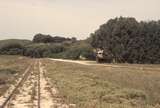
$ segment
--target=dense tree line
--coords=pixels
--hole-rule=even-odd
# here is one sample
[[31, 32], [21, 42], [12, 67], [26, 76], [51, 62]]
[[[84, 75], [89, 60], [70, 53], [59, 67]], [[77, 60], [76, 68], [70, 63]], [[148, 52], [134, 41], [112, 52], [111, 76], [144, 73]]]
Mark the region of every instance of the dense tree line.
[[2, 47], [0, 49], [0, 54], [4, 54], [13, 55], [23, 55], [23, 52], [24, 48], [21, 44], [17, 43], [10, 43], [6, 44]]
[[71, 38], [67, 38], [58, 36], [52, 37], [51, 35], [39, 34], [41, 33], [37, 34], [36, 34], [33, 39], [33, 42], [36, 43], [61, 43], [67, 41], [71, 42], [75, 42], [77, 39], [75, 37]]
[[[79, 41], [75, 39], [77, 38], [70, 38], [56, 37], [52, 37], [48, 35], [43, 35], [37, 34], [39, 35], [35, 35], [32, 42], [28, 41], [18, 40], [15, 41], [11, 40], [7, 41], [9, 40], [0, 41], [0, 54], [15, 55], [21, 55], [30, 57], [35, 58], [51, 57], [56, 58], [74, 59], [81, 59], [81, 57], [87, 59], [93, 59], [93, 55], [92, 48], [89, 43], [88, 43], [85, 41]], [[51, 38], [54, 40], [50, 41], [50, 39]]]
[[10, 40], [0, 41], [0, 54], [19, 55], [21, 55], [33, 57], [47, 57], [62, 58], [77, 59], [81, 58], [90, 59], [94, 59], [95, 57], [93, 53], [93, 48], [100, 48], [104, 50], [104, 54], [107, 61], [105, 62], [130, 63], [160, 63], [160, 21], [151, 21], [145, 22], [143, 21], [139, 22], [134, 18], [118, 17], [120, 18], [111, 19], [106, 23], [100, 26], [100, 28], [93, 33], [91, 34], [90, 38], [89, 38], [85, 40], [78, 40], [75, 38], [66, 38], [57, 36], [53, 37], [51, 35], [37, 34], [34, 37], [32, 41], [24, 40]]
[[92, 40], [91, 43], [94, 48], [100, 48], [104, 50], [104, 54], [106, 59], [109, 60], [106, 62], [115, 62], [142, 63], [160, 63], [160, 21], [150, 21], [146, 22], [142, 21], [143, 22], [137, 22], [135, 18], [126, 17], [122, 17], [118, 18], [112, 19], [106, 23], [100, 26], [100, 28], [90, 35]]
[[64, 51], [65, 51], [65, 50], [64, 46], [60, 45], [50, 44], [39, 43], [37, 44], [33, 44], [29, 45], [24, 48], [24, 53], [23, 54], [24, 56], [28, 56], [34, 58], [40, 58], [47, 57], [51, 57], [53, 53], [54, 54], [60, 53]]

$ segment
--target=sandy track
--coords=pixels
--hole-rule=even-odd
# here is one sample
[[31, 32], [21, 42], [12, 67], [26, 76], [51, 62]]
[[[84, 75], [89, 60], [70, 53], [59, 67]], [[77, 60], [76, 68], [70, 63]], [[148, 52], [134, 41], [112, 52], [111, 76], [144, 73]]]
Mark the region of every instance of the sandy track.
[[39, 62], [39, 66], [40, 76], [40, 102], [41, 100], [40, 105], [42, 108], [53, 108], [53, 105], [51, 93], [48, 91], [48, 87], [47, 82], [44, 77], [43, 74], [44, 71], [42, 66], [41, 62]]
[[33, 97], [36, 98], [36, 94], [34, 94], [34, 91], [36, 91], [37, 75], [35, 71], [35, 68], [37, 64], [37, 61], [34, 65], [34, 69], [32, 70], [31, 71], [30, 75], [28, 77], [20, 88], [18, 88], [17, 92], [12, 98], [8, 104], [6, 108], [35, 108], [33, 107], [37, 105], [34, 103], [37, 103], [33, 101]]
[[74, 60], [60, 59], [53, 59], [49, 58], [49, 60], [63, 62], [73, 63], [89, 66], [102, 66], [112, 68], [124, 68], [133, 69], [144, 70], [159, 71], [160, 71], [160, 68], [152, 68], [145, 66], [134, 66], [134, 64], [129, 66], [130, 65], [125, 65], [111, 64], [106, 64], [104, 63], [100, 64], [102, 63], [99, 64], [94, 61], [86, 61]]
[[68, 105], [64, 103], [62, 98], [58, 97], [57, 98], [58, 92], [58, 90], [54, 87], [52, 85], [49, 79], [49, 77], [48, 79], [45, 75], [46, 71], [44, 65], [43, 67], [41, 61], [39, 67], [40, 67], [40, 71], [41, 87], [41, 91], [40, 89], [41, 95], [41, 108], [70, 108], [70, 105]]
[[87, 61], [83, 61], [73, 60], [61, 59], [50, 59], [50, 60], [63, 62], [74, 63], [85, 65], [96, 65], [94, 64], [88, 63]]
[[87, 61], [75, 60], [61, 59], [50, 59], [50, 60], [63, 62], [74, 63], [83, 65], [92, 66], [102, 66], [115, 67], [124, 67], [122, 66], [114, 65], [110, 64], [112, 65], [108, 64], [99, 64], [94, 61]]
[[[58, 90], [54, 87], [50, 85], [52, 85], [47, 77], [45, 77], [45, 72], [46, 72], [45, 68], [42, 64], [40, 60], [36, 60], [35, 64], [32, 66], [31, 70], [28, 71], [29, 74], [28, 75], [21, 85], [18, 88], [14, 94], [10, 99], [7, 104], [4, 108], [69, 108], [69, 105], [65, 104], [64, 101], [62, 101], [61, 97], [57, 97]], [[10, 94], [8, 92], [8, 94], [6, 97]]]
[[3, 108], [7, 105], [9, 100], [14, 96], [15, 92], [17, 92], [17, 88], [23, 83], [23, 81], [26, 77], [27, 75], [28, 77], [28, 74], [31, 68], [31, 64], [25, 71], [21, 77], [17, 79], [16, 80], [16, 84], [12, 85], [11, 84], [9, 88], [4, 95], [0, 97], [0, 104], [2, 108]]

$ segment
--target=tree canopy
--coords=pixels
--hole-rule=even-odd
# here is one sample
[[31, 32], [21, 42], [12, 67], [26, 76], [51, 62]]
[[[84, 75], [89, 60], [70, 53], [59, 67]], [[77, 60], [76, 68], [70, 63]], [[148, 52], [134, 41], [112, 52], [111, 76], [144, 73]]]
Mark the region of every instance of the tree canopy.
[[58, 36], [52, 37], [51, 35], [39, 34], [41, 33], [37, 34], [36, 34], [33, 39], [33, 42], [36, 43], [61, 43], [66, 41], [75, 42], [76, 40], [76, 38], [75, 37], [71, 38], [67, 38]]
[[130, 17], [120, 17], [118, 18], [112, 19], [110, 20], [106, 23], [100, 26], [100, 28], [93, 33], [91, 34], [92, 42], [91, 40], [91, 45], [95, 48], [100, 48], [104, 50], [106, 57], [108, 57], [112, 59], [112, 61], [119, 62], [138, 63], [160, 63], [160, 21], [139, 22], [134, 18]]

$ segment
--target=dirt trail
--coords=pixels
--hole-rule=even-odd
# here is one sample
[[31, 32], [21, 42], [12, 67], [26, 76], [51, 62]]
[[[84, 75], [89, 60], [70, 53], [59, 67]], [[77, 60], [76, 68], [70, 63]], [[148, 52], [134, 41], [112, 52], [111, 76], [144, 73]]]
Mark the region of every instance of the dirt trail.
[[53, 87], [50, 81], [50, 79], [45, 76], [45, 72], [46, 72], [44, 65], [43, 67], [41, 61], [39, 67], [40, 71], [41, 87], [41, 91], [40, 89], [41, 95], [41, 107], [44, 108], [69, 108], [69, 105], [65, 104], [62, 100], [62, 98], [58, 97], [57, 98], [58, 90], [54, 87]]
[[102, 66], [115, 67], [123, 67], [121, 66], [116, 65], [110, 64], [112, 65], [108, 64], [99, 64], [94, 61], [88, 61], [74, 60], [60, 59], [50, 59], [50, 60], [64, 62], [73, 63], [82, 64], [80, 65], [94, 66]]
[[[60, 97], [57, 97], [58, 90], [54, 87], [52, 85], [50, 82], [50, 80], [45, 76], [45, 72], [46, 72], [45, 68], [42, 64], [40, 60], [36, 60], [35, 64], [33, 65], [31, 70], [28, 70], [29, 73], [25, 80], [23, 81], [22, 85], [18, 87], [18, 88], [14, 94], [7, 103], [8, 104], [4, 107], [2, 108], [69, 108], [69, 105], [65, 104]], [[6, 92], [9, 94], [3, 97], [5, 97], [10, 96], [8, 95], [12, 92]], [[4, 103], [2, 102], [5, 102], [1, 100], [0, 102]], [[14, 86], [11, 88], [15, 88]], [[20, 77], [19, 81], [21, 79]], [[12, 91], [12, 90], [13, 89], [9, 90]], [[2, 99], [5, 100], [5, 99], [6, 98]]]
[[30, 71], [31, 65], [25, 70], [25, 71], [21, 77], [15, 80], [17, 81], [15, 81], [16, 83], [14, 86], [13, 84], [11, 85], [10, 86], [8, 90], [6, 90], [5, 94], [0, 97], [0, 106], [3, 105], [7, 104], [7, 99], [8, 101], [11, 95], [12, 98], [11, 94], [14, 94], [11, 92], [15, 91], [16, 87], [17, 86], [18, 86], [26, 75], [27, 75], [28, 71]]
[[75, 63], [88, 66], [100, 66], [113, 67], [123, 67], [125, 66], [121, 66], [110, 64], [99, 64], [94, 61], [88, 61], [74, 60], [60, 59], [50, 59], [50, 60], [63, 62], [74, 63]]
[[48, 90], [48, 87], [47, 82], [44, 77], [43, 72], [44, 72], [41, 62], [39, 64], [40, 78], [40, 85], [41, 83], [40, 88], [40, 93], [41, 97], [39, 98], [41, 98], [41, 102], [40, 106], [43, 108], [53, 108], [53, 104], [51, 94]]
[[74, 60], [60, 59], [50, 59], [48, 60], [57, 61], [64, 62], [73, 63], [89, 66], [102, 66], [112, 68], [127, 68], [132, 69], [145, 70], [160, 71], [160, 68], [152, 68], [145, 66], [134, 66], [134, 64], [129, 66], [130, 65], [124, 65], [118, 64], [120, 65], [116, 64], [104, 64], [106, 63], [102, 64], [99, 64], [94, 61], [88, 61]]
[[89, 63], [89, 61], [83, 61], [73, 60], [61, 59], [51, 59], [49, 60], [58, 61], [64, 62], [75, 63], [85, 65], [96, 65], [94, 64]]
[[6, 108], [35, 108], [31, 106], [36, 106], [36, 105], [33, 100], [33, 96], [35, 98], [36, 96], [37, 95], [32, 92], [35, 91], [36, 91], [37, 79], [36, 81], [37, 77], [37, 73], [35, 71], [37, 63], [37, 61], [34, 65], [34, 69], [30, 71], [32, 72], [30, 74], [29, 76], [21, 87], [18, 89], [17, 93], [16, 93], [8, 104]]

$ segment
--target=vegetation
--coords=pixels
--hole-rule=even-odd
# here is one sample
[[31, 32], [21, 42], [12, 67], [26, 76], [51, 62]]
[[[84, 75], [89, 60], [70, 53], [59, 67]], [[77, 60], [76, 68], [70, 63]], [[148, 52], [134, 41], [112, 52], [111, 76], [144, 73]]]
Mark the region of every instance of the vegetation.
[[22, 55], [36, 58], [51, 57], [57, 58], [74, 59], [94, 59], [94, 57], [91, 45], [85, 41], [79, 41], [75, 38], [66, 38], [55, 36], [57, 37], [53, 37], [49, 35], [38, 34], [34, 36], [33, 41], [21, 40], [8, 40], [0, 41], [0, 54], [15, 55]]
[[100, 26], [100, 28], [93, 33], [91, 35], [92, 41], [91, 43], [94, 48], [100, 48], [104, 50], [107, 59], [108, 58], [112, 60], [110, 61], [114, 61], [120, 63], [126, 63], [124, 62], [133, 63], [160, 63], [160, 21], [151, 21], [147, 22], [141, 21], [143, 22], [137, 22], [135, 18], [129, 18], [122, 17], [118, 18], [112, 19], [106, 23]]
[[84, 59], [93, 60], [95, 57], [93, 51], [93, 49], [90, 44], [89, 44], [85, 41], [79, 41], [77, 42], [66, 47], [65, 46], [65, 50], [63, 52], [55, 54], [54, 54], [50, 57], [57, 58], [72, 59], [76, 60], [77, 59]]
[[22, 40], [14, 39], [10, 39], [8, 40], [1, 40], [0, 43], [0, 54], [2, 55], [6, 54], [7, 55], [23, 55], [24, 47], [26, 45], [31, 44], [31, 41], [27, 40]]
[[159, 65], [132, 65], [126, 64], [112, 65], [98, 65], [94, 64], [89, 66], [87, 65], [82, 65], [78, 64], [61, 62], [48, 60], [45, 60], [43, 64], [45, 65], [47, 72], [46, 74], [50, 79], [54, 87], [56, 86], [60, 92], [60, 95], [67, 101], [65, 102], [76, 104], [76, 108], [106, 108], [107, 106], [113, 108], [156, 108], [153, 106], [155, 106], [160, 103], [160, 93], [159, 89], [160, 85], [160, 80]]
[[2, 96], [2, 94], [6, 92], [6, 91], [10, 86], [10, 85], [15, 83], [17, 79], [21, 76], [29, 64], [31, 60], [27, 58], [23, 57], [15, 56], [7, 56], [1, 55], [0, 58], [0, 62], [1, 60], [0, 65], [0, 96]]
[[0, 54], [17, 55], [23, 55], [37, 58], [44, 57], [62, 58], [71, 59], [88, 59], [92, 60], [96, 58], [93, 52], [93, 48], [100, 48], [104, 50], [104, 55], [106, 62], [126, 63], [160, 63], [160, 21], [137, 22], [135, 18], [118, 17], [120, 18], [111, 19], [105, 24], [101, 25], [100, 28], [93, 33], [91, 34], [90, 38], [89, 38], [85, 40], [78, 40], [75, 38], [67, 38], [56, 36], [52, 37], [51, 35], [40, 34], [36, 34], [33, 39], [32, 41], [24, 40], [10, 40], [0, 41]]
[[61, 43], [66, 41], [75, 42], [76, 40], [76, 38], [74, 37], [70, 39], [71, 38], [66, 38], [57, 36], [53, 37], [49, 35], [40, 34], [36, 34], [33, 39], [33, 42], [36, 43]]
[[[160, 105], [160, 69], [158, 63], [160, 63], [160, 21], [139, 22], [133, 18], [129, 18], [122, 17], [118, 18], [112, 19], [105, 24], [101, 25], [99, 29], [93, 33], [91, 35], [88, 39], [84, 40], [78, 40], [75, 38], [66, 38], [57, 36], [53, 37], [49, 35], [39, 34], [35, 35], [32, 41], [26, 40], [19, 40], [13, 39], [0, 41], [0, 97], [9, 88], [11, 84], [15, 83], [18, 78], [20, 78], [23, 73], [27, 67], [33, 59], [26, 58], [18, 55], [29, 56], [27, 57], [38, 58], [50, 57], [52, 58], [77, 59], [92, 60], [96, 58], [93, 52], [93, 48], [99, 48], [103, 49], [105, 54], [106, 60], [112, 60], [107, 62], [123, 63], [125, 64], [105, 64], [101, 65], [90, 62], [90, 65], [83, 65], [71, 63], [58, 62], [45, 59], [42, 60], [43, 65], [45, 65], [46, 69], [46, 76], [49, 77], [53, 85], [57, 87], [61, 95], [67, 103], [71, 103], [76, 104], [76, 108], [106, 108], [106, 106], [114, 108], [121, 108], [125, 106], [128, 108], [138, 108], [142, 107], [147, 108], [156, 108], [156, 106]], [[138, 63], [140, 64], [127, 64], [124, 63]], [[158, 65], [152, 65], [150, 64], [157, 64]], [[144, 64], [146, 63], [151, 65]], [[8, 56], [13, 55], [15, 56]]]

